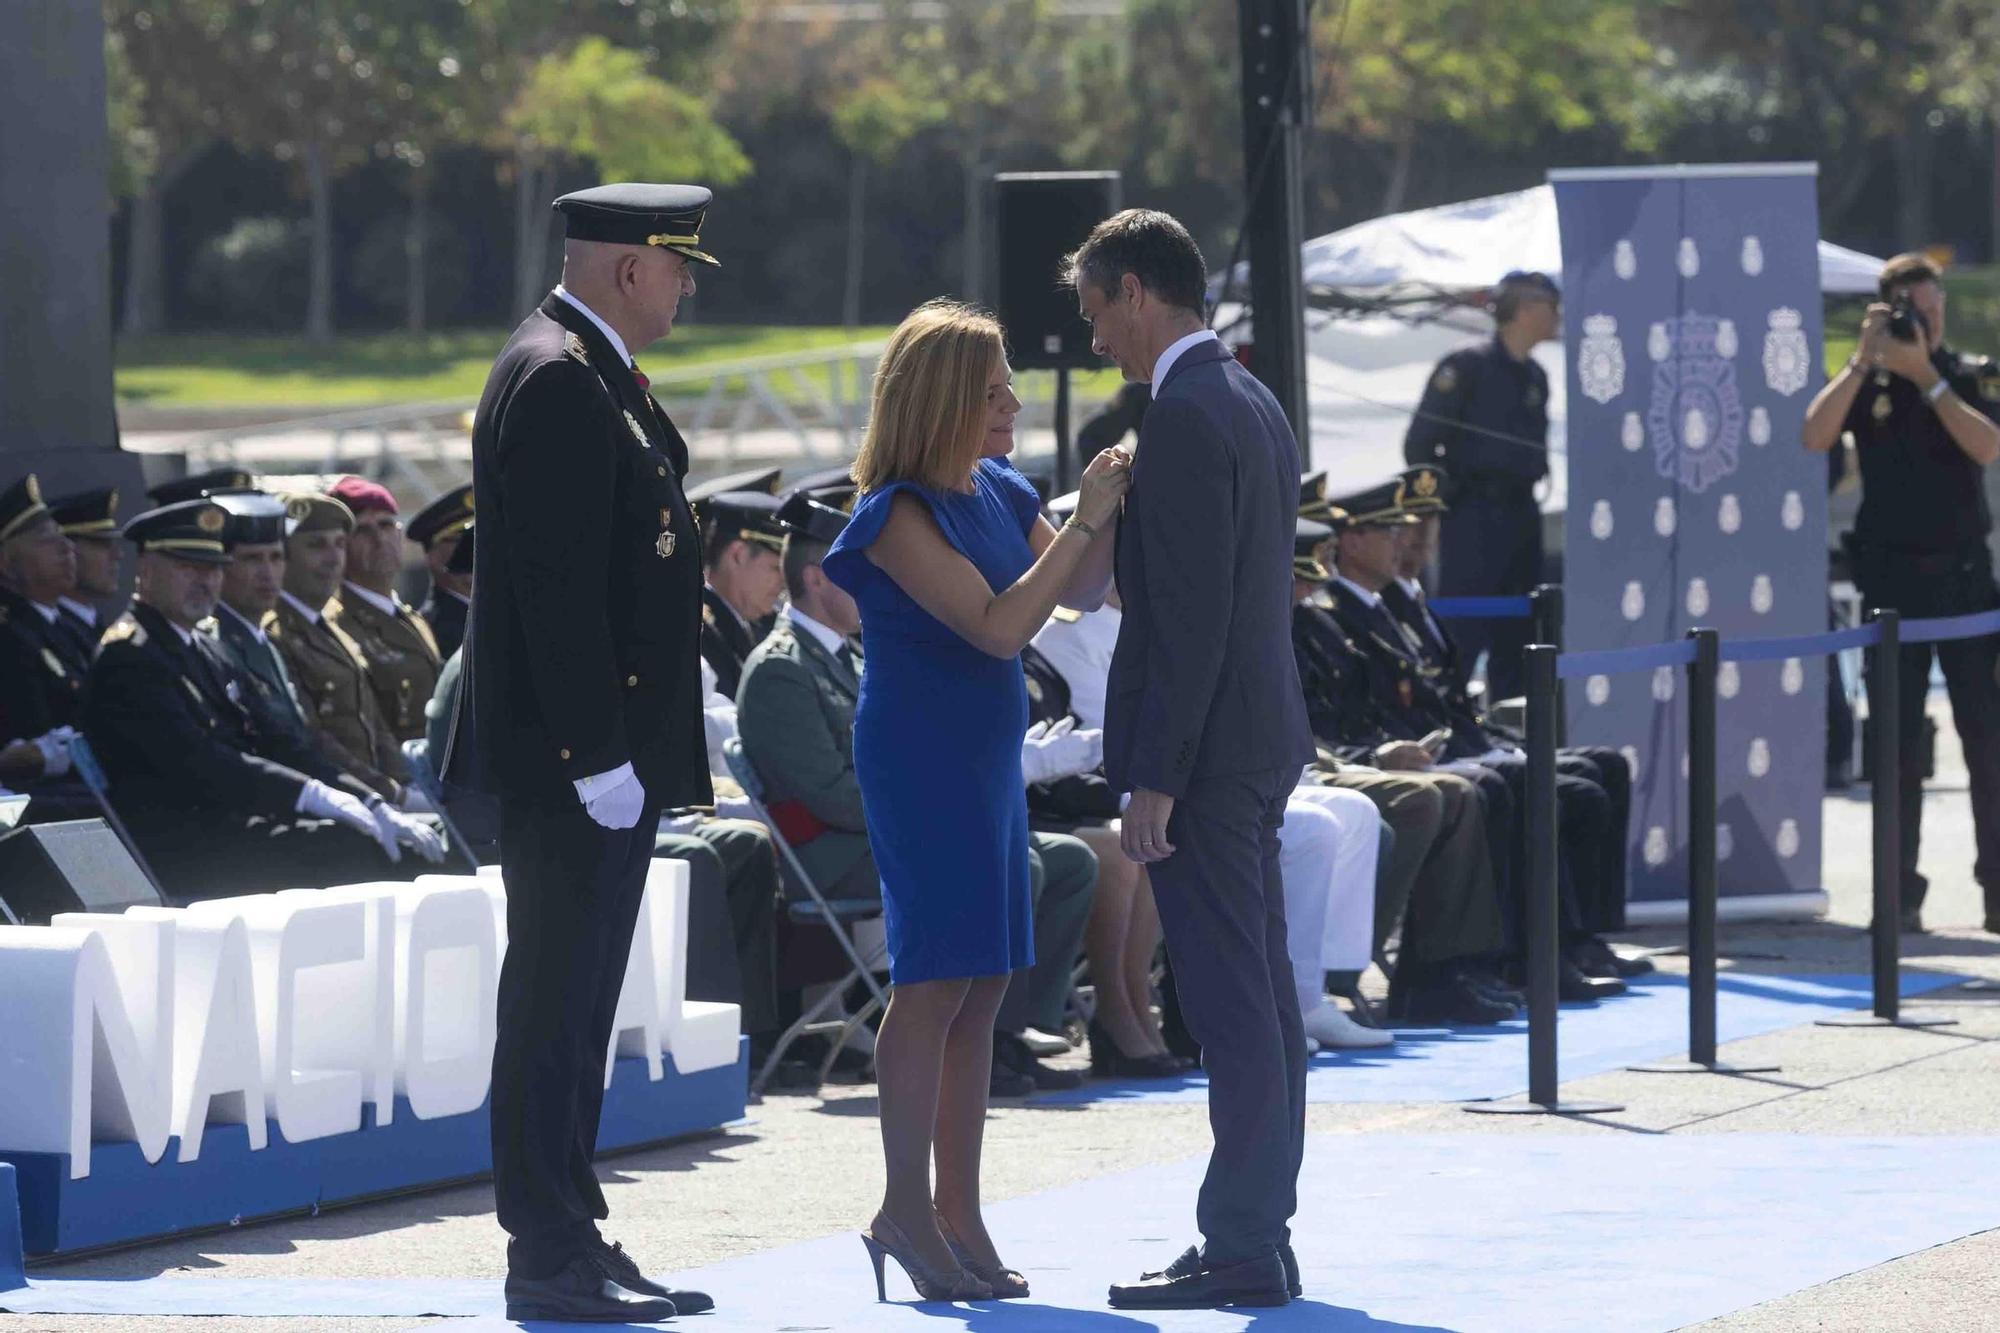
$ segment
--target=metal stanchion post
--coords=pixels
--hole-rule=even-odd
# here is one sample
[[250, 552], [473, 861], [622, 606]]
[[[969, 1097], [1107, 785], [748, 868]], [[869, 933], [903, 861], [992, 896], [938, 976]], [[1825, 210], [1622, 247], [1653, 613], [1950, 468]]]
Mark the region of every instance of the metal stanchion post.
[[1718, 890], [1716, 828], [1717, 806], [1716, 699], [1720, 644], [1717, 630], [1699, 627], [1688, 632], [1697, 652], [1687, 669], [1688, 693], [1689, 814], [1688, 935], [1689, 1042], [1687, 1059], [1631, 1066], [1635, 1072], [1736, 1074], [1774, 1072], [1777, 1065], [1728, 1066], [1717, 1062], [1717, 912]]
[[1615, 1112], [1624, 1108], [1611, 1102], [1561, 1102], [1558, 1092], [1558, 958], [1560, 926], [1557, 881], [1558, 832], [1555, 787], [1555, 735], [1558, 651], [1553, 645], [1537, 644], [1526, 648], [1527, 755], [1525, 828], [1526, 846], [1526, 932], [1529, 1008], [1529, 1088], [1526, 1102], [1468, 1102], [1463, 1109], [1476, 1113], [1577, 1115]]
[[1873, 920], [1871, 924], [1873, 1012], [1820, 1020], [1819, 1027], [1928, 1027], [1954, 1025], [1956, 1020], [1940, 1017], [1911, 1017], [1900, 1012], [1899, 949], [1900, 921], [1900, 738], [1899, 731], [1900, 617], [1898, 611], [1878, 608], [1870, 612], [1870, 619], [1879, 626], [1880, 636], [1871, 651], [1867, 685], [1872, 750], [1871, 787]]
[[[1563, 644], [1564, 599], [1562, 585], [1545, 583], [1537, 586], [1530, 595], [1532, 626], [1535, 643], [1554, 645], [1559, 653]], [[1566, 744], [1567, 711], [1565, 686], [1558, 678], [1555, 696], [1555, 736], [1557, 745]]]

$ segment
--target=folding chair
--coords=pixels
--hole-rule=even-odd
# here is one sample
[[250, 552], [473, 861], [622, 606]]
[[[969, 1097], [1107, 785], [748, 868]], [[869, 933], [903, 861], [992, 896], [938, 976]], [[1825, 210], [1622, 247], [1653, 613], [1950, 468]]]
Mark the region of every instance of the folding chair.
[[79, 732], [70, 737], [68, 744], [71, 768], [90, 792], [106, 822], [126, 848], [141, 871], [163, 902], [178, 905], [179, 901], [166, 892], [138, 845], [110, 803], [108, 796], [108, 780], [85, 736]]
[[403, 742], [401, 748], [414, 784], [427, 800], [443, 826], [453, 849], [464, 858], [475, 875], [480, 868], [476, 855], [451, 818], [447, 810], [441, 781], [429, 761], [427, 739], [418, 738]]
[[[857, 922], [882, 916], [881, 901], [829, 901], [817, 887], [769, 816], [763, 783], [736, 737], [724, 742], [723, 754], [731, 774], [742, 788], [755, 816], [765, 824], [790, 880], [804, 896], [803, 901], [786, 894], [788, 917], [796, 923], [818, 925], [829, 931], [851, 963], [851, 970], [836, 982], [780, 1036], [749, 1087], [752, 1095], [759, 1096], [790, 1045], [801, 1036], [832, 1036], [818, 1075], [824, 1083], [849, 1036], [887, 1002], [887, 995], [853, 941], [851, 930]], [[820, 1016], [839, 1002], [857, 979], [865, 984], [872, 997], [854, 1015], [841, 1019], [825, 1019]]]

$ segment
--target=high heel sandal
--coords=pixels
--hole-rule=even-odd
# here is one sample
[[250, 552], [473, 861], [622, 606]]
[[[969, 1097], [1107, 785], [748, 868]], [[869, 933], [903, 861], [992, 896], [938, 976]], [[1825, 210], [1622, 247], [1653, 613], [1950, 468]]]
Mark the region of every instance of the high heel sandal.
[[950, 1273], [936, 1273], [922, 1260], [907, 1236], [895, 1223], [878, 1213], [860, 1237], [872, 1263], [879, 1301], [886, 1302], [885, 1257], [894, 1258], [923, 1301], [963, 1301], [992, 1299], [994, 1291], [965, 1267]]
[[936, 1213], [936, 1223], [944, 1240], [965, 1271], [986, 1285], [990, 1290], [992, 1299], [1020, 1299], [1030, 1295], [1028, 1282], [1021, 1273], [999, 1264], [987, 1266], [971, 1256], [941, 1213]]

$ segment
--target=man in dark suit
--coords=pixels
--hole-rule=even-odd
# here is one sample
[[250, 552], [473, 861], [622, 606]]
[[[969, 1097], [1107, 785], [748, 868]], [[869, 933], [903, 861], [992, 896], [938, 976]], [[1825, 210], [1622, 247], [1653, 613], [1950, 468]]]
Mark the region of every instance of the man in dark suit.
[[1180, 1307], [1286, 1304], [1297, 1267], [1285, 1263], [1304, 1138], [1305, 1039], [1288, 955], [1278, 836], [1287, 796], [1315, 755], [1290, 642], [1291, 573], [1300, 460], [1293, 433], [1274, 397], [1233, 359], [1204, 323], [1205, 263], [1185, 227], [1163, 213], [1131, 209], [1100, 223], [1065, 265], [1098, 352], [1115, 360], [1126, 379], [1152, 384], [1116, 546], [1116, 576], [1124, 611], [1108, 687], [1104, 764], [1113, 787], [1132, 793], [1122, 829], [1126, 854], [1149, 866], [1185, 1019], [1204, 1052], [1215, 1146], [1196, 1214], [1205, 1241], [1158, 1274], [1110, 1288], [1113, 1306]]
[[220, 593], [227, 511], [210, 499], [165, 506], [133, 518], [124, 533], [140, 550], [136, 603], [106, 631], [87, 686], [81, 725], [108, 777], [110, 800], [168, 894], [182, 900], [415, 876], [442, 857], [442, 843], [431, 829], [398, 813], [311, 748], [256, 730], [243, 703], [245, 686], [213, 635], [211, 617]]
[[474, 487], [482, 523], [475, 555], [477, 603], [470, 620], [444, 776], [500, 798], [509, 946], [501, 973], [490, 1106], [498, 1220], [510, 1235], [507, 1316], [518, 1319], [650, 1321], [712, 1307], [707, 1295], [661, 1289], [595, 1227], [608, 1211], [592, 1164], [603, 1093], [606, 1051], [661, 809], [710, 803], [699, 669], [701, 547], [680, 483], [688, 464], [687, 445], [645, 389], [631, 354], [671, 332], [681, 299], [695, 291], [691, 265], [716, 262], [699, 249], [699, 230], [712, 195], [694, 186], [632, 184], [597, 187], [557, 199], [567, 232], [563, 281], [517, 329], [493, 366], [473, 422]]
[[407, 526], [407, 537], [422, 548], [431, 583], [430, 592], [417, 612], [432, 630], [441, 662], [456, 653], [462, 643], [472, 587], [472, 574], [456, 570], [452, 559], [473, 521], [472, 489], [469, 483], [450, 489], [415, 514]]

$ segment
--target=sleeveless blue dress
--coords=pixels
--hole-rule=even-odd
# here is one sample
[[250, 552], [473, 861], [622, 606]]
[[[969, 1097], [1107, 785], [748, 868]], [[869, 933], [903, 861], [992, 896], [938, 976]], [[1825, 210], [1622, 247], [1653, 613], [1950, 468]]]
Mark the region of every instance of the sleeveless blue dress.
[[934, 491], [912, 482], [897, 482], [860, 496], [847, 526], [821, 564], [830, 579], [855, 597], [860, 611], [865, 662], [853, 731], [853, 753], [874, 857], [881, 880], [893, 984], [1003, 974], [1033, 964], [1029, 836], [1020, 754], [1029, 711], [1020, 658], [997, 659], [974, 647], [919, 606], [865, 554], [888, 518], [894, 494], [904, 490], [926, 503], [947, 540], [973, 563], [996, 594], [1011, 586], [1034, 563], [1027, 537], [1040, 511], [1033, 486], [1004, 460], [980, 460], [971, 494]]

